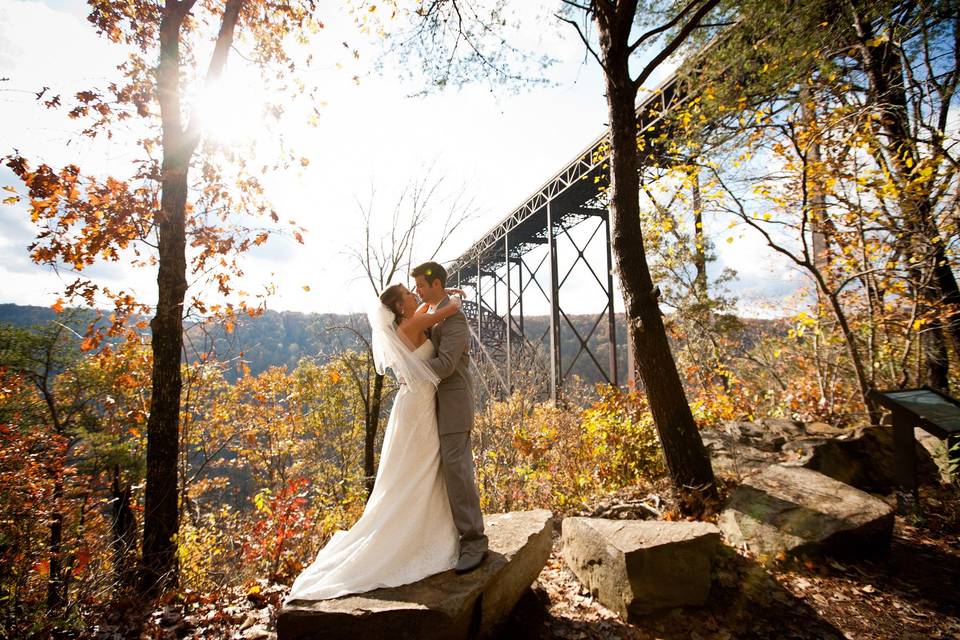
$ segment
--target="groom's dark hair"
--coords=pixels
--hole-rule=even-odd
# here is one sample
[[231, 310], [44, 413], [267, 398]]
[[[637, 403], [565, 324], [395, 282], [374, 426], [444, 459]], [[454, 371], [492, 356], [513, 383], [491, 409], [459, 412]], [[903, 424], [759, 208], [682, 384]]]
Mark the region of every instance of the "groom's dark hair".
[[414, 268], [411, 273], [412, 277], [423, 277], [427, 284], [432, 286], [434, 281], [439, 279], [442, 287], [446, 287], [447, 273], [443, 266], [435, 262], [426, 262]]

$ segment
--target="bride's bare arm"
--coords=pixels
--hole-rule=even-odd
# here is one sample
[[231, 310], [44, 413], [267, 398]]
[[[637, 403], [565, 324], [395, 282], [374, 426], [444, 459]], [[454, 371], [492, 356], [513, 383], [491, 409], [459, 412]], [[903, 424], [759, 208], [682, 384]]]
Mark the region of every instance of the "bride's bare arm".
[[460, 311], [460, 304], [455, 298], [451, 298], [450, 303], [432, 313], [417, 313], [411, 318], [404, 320], [400, 323], [399, 328], [408, 338], [412, 339], [420, 333], [446, 319]]

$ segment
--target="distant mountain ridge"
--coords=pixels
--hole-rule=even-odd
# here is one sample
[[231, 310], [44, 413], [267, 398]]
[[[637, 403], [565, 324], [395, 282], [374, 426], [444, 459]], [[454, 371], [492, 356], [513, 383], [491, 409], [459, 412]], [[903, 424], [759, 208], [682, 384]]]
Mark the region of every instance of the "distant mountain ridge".
[[[229, 332], [221, 323], [188, 326], [186, 332], [188, 351], [197, 354], [212, 351], [222, 361], [242, 359], [254, 375], [274, 366], [295, 367], [302, 357], [311, 357], [324, 361], [347, 349], [365, 349], [358, 335], [369, 341], [369, 328], [363, 314], [310, 313], [268, 310], [256, 317], [241, 316]], [[560, 340], [563, 372], [582, 377], [585, 382], [600, 382], [604, 379], [596, 364], [607, 370], [609, 359], [608, 323], [602, 320], [587, 341], [597, 363], [581, 347], [580, 339], [561, 318]], [[29, 326], [49, 322], [59, 316], [47, 307], [1, 303], [0, 308], [0, 322], [21, 326]], [[748, 349], [764, 335], [785, 330], [784, 321], [746, 319], [741, 337], [742, 349]], [[528, 340], [549, 345], [549, 316], [525, 316], [524, 329]], [[625, 377], [627, 362], [626, 329], [623, 314], [615, 316], [617, 366], [621, 380]], [[596, 320], [596, 315], [570, 315], [579, 335], [585, 337]], [[72, 310], [81, 315], [76, 322], [84, 326], [94, 318], [94, 312], [87, 309]], [[228, 379], [234, 379], [235, 373], [228, 372]]]

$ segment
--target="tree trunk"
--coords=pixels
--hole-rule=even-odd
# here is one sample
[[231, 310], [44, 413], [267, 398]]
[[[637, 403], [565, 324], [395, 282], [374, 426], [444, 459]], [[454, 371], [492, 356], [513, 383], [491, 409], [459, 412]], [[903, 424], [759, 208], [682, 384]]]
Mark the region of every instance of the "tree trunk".
[[129, 483], [122, 483], [119, 465], [114, 465], [112, 487], [112, 504], [111, 537], [114, 572], [118, 585], [125, 586], [131, 584], [131, 569], [130, 562], [135, 546], [136, 520], [130, 504], [132, 490]]
[[[870, 85], [869, 104], [880, 114], [878, 141], [884, 146], [898, 184], [899, 202], [907, 237], [902, 239], [903, 245], [911, 249], [917, 264], [928, 265], [932, 272], [932, 285], [921, 290], [921, 299], [927, 308], [946, 307], [946, 320], [944, 328], [951, 338], [955, 350], [960, 356], [960, 290], [943, 240], [933, 215], [933, 204], [928, 186], [918, 179], [918, 173], [922, 168], [915, 139], [910, 134], [908, 106], [901, 61], [893, 43], [884, 40], [874, 47], [868, 44], [875, 36], [872, 24], [861, 18], [856, 5], [851, 5], [851, 19], [856, 30], [860, 55]], [[941, 349], [933, 344], [930, 349], [920, 349], [927, 357], [936, 358]], [[926, 368], [928, 372], [936, 372], [940, 366], [936, 361], [927, 361]], [[942, 339], [944, 331], [934, 331], [927, 339], [932, 340]]]
[[[52, 501], [55, 511], [51, 514], [49, 550], [49, 570], [47, 588], [47, 609], [53, 611], [62, 609], [66, 604], [65, 584], [63, 572], [63, 519], [62, 505], [64, 492], [62, 475], [55, 479]], [[62, 474], [62, 469], [58, 469], [55, 473]]]
[[158, 73], [158, 94], [161, 110], [163, 145], [161, 188], [161, 206], [156, 219], [159, 235], [158, 300], [155, 317], [151, 320], [153, 360], [151, 405], [148, 423], [147, 456], [141, 589], [146, 595], [176, 583], [176, 544], [174, 538], [178, 530], [178, 490], [179, 414], [182, 383], [181, 368], [183, 303], [186, 290], [185, 215], [189, 161], [192, 150], [188, 148], [181, 122], [179, 80], [180, 65], [179, 50], [180, 29], [184, 15], [179, 4], [168, 2], [164, 10], [160, 31], [161, 52]]
[[711, 464], [689, 407], [667, 338], [658, 303], [659, 291], [654, 289], [645, 253], [640, 222], [639, 189], [639, 158], [637, 149], [635, 100], [637, 91], [628, 69], [629, 52], [627, 44], [637, 3], [626, 2], [605, 8], [599, 6], [595, 14], [605, 75], [611, 139], [610, 170], [612, 196], [610, 200], [612, 227], [612, 245], [623, 293], [631, 349], [645, 390], [664, 454], [665, 461], [675, 487], [685, 499], [681, 501], [685, 510], [696, 509], [698, 497], [715, 496], [716, 488]]
[[944, 338], [943, 324], [939, 319], [935, 319], [920, 331], [920, 342], [925, 368], [925, 384], [949, 394], [949, 365], [946, 340]]
[[702, 208], [699, 173], [693, 177], [692, 194], [694, 221], [694, 264], [696, 272], [695, 281], [696, 296], [699, 302], [704, 303], [708, 298], [708, 282], [706, 268], [706, 240], [703, 227]]
[[[147, 461], [142, 568], [140, 583], [142, 593], [153, 594], [160, 588], [176, 584], [176, 535], [179, 523], [178, 494], [179, 415], [182, 385], [181, 368], [183, 303], [187, 287], [185, 246], [186, 242], [185, 216], [188, 188], [188, 172], [191, 158], [200, 138], [199, 124], [194, 120], [186, 130], [183, 126], [181, 114], [179, 38], [181, 26], [193, 3], [168, 0], [164, 7], [160, 28], [160, 61], [157, 73], [157, 85], [161, 114], [163, 156], [161, 168], [161, 206], [156, 218], [159, 237], [158, 301], [155, 316], [151, 322], [153, 359], [151, 408], [148, 423]], [[206, 81], [209, 86], [222, 72], [244, 0], [227, 0]]]
[[375, 443], [379, 422], [384, 378], [383, 374], [375, 373], [374, 384], [366, 422], [364, 461], [365, 480], [368, 499], [372, 492], [375, 484], [376, 470], [374, 460]]

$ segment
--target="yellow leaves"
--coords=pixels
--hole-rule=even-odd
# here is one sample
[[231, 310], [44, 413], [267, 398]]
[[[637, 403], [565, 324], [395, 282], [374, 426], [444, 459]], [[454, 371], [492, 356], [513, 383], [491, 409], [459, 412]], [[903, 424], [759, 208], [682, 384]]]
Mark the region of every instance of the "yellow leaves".
[[731, 244], [734, 242], [734, 238], [731, 236], [726, 238], [726, 242]]
[[795, 319], [798, 324], [804, 326], [813, 327], [816, 323], [816, 319], [811, 316], [805, 312], [801, 311], [797, 315]]
[[19, 196], [10, 196], [3, 199], [3, 204], [8, 205], [13, 205], [19, 203], [21, 199]]
[[[253, 500], [256, 511], [264, 513], [270, 513], [269, 499], [272, 493], [269, 488], [264, 488], [255, 495]], [[259, 592], [259, 585], [255, 585], [253, 588]]]
[[876, 47], [885, 42], [889, 42], [889, 35], [885, 33], [866, 41], [866, 46], [871, 48]]
[[312, 289], [311, 288], [309, 285], [303, 285], [302, 287], [303, 291], [308, 292]]
[[338, 384], [342, 378], [340, 373], [335, 370], [329, 372], [329, 377], [330, 381], [334, 384]]

